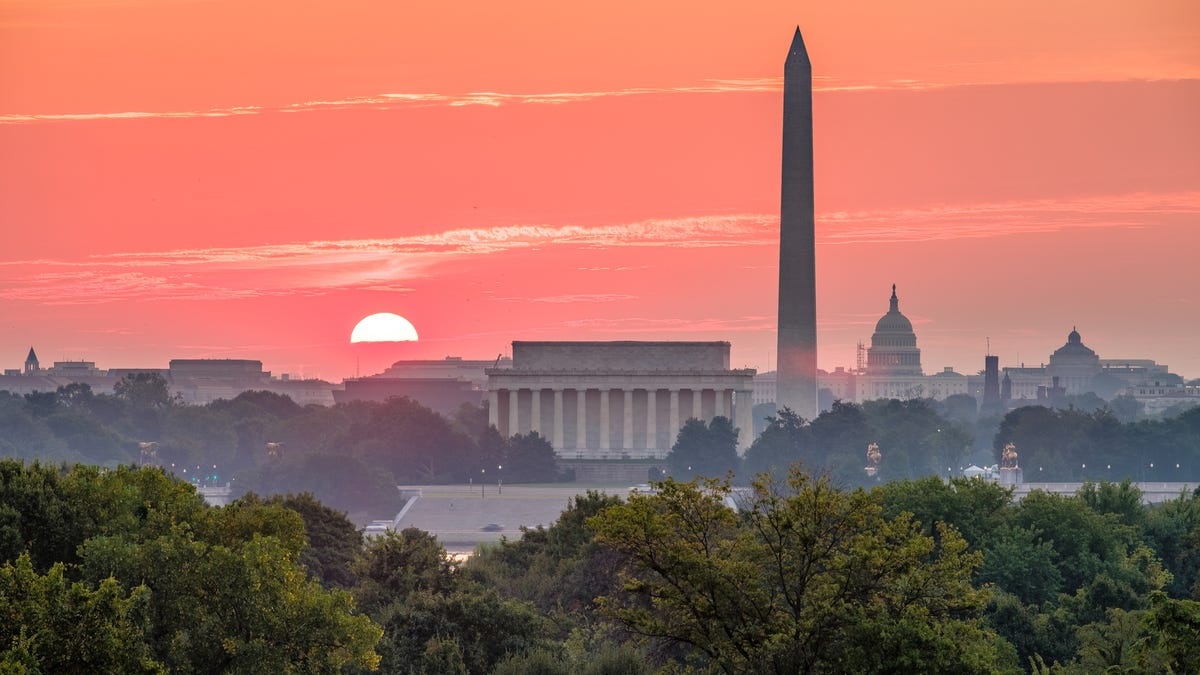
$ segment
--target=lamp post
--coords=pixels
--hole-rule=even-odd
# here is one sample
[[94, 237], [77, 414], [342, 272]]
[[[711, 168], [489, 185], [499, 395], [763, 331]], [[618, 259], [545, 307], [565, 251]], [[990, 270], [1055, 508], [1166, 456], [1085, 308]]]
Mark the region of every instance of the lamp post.
[[481, 469], [481, 499], [485, 498], [485, 492], [484, 494], [485, 486], [485, 477], [486, 469]]
[[497, 475], [498, 489], [498, 494], [502, 494], [502, 474], [499, 473], [502, 471], [502, 465], [498, 465], [497, 469], [498, 473]]

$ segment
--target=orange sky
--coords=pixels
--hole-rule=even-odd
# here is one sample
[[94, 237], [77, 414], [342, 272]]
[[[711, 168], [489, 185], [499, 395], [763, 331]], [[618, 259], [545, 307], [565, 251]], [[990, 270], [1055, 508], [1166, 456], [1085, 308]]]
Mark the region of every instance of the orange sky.
[[[980, 369], [987, 337], [1005, 365], [1043, 362], [1074, 324], [1102, 358], [1153, 358], [1190, 377], [1200, 377], [1200, 279], [1200, 5], [1194, 2], [965, 2], [722, 3], [255, 2], [247, 0], [0, 0], [0, 365], [18, 368], [31, 344], [44, 361], [83, 358], [104, 367], [155, 366], [177, 357], [260, 358], [269, 370], [337, 379], [402, 358], [493, 357], [515, 339], [727, 339], [737, 365], [773, 365], [782, 64], [794, 25], [800, 23], [814, 64], [820, 366], [850, 366], [897, 282], [903, 311], [914, 321], [926, 371]], [[417, 326], [422, 341], [369, 349], [347, 342], [355, 321], [379, 310], [405, 315]]]

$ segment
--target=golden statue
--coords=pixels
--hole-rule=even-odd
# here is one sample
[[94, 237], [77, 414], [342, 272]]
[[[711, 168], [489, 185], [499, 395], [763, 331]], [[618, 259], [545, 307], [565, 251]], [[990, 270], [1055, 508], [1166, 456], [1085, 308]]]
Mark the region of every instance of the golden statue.
[[1002, 450], [1001, 461], [1001, 469], [1014, 469], [1018, 468], [1018, 454], [1013, 443], [1009, 442]]
[[864, 469], [869, 476], [875, 476], [882, 456], [877, 443], [871, 442], [868, 447], [866, 455], [867, 457], [867, 465]]

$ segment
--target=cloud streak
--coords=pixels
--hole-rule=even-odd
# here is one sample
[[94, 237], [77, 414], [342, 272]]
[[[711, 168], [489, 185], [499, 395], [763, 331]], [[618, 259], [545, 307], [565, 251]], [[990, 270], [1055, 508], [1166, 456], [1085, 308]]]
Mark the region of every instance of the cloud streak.
[[[320, 295], [341, 290], [411, 292], [416, 281], [438, 275], [446, 265], [462, 265], [486, 256], [521, 250], [647, 248], [724, 248], [763, 249], [752, 256], [773, 266], [779, 221], [775, 214], [735, 214], [653, 219], [594, 227], [540, 224], [458, 229], [393, 238], [314, 241], [243, 247], [211, 248], [96, 255], [80, 259], [41, 259], [0, 262], [0, 299], [58, 305], [139, 300], [232, 300], [275, 296]], [[818, 215], [818, 245], [878, 245], [1047, 233], [1075, 229], [1156, 227], [1167, 217], [1200, 215], [1200, 191], [1178, 193], [1105, 195], [1062, 200], [1034, 200], [824, 213]], [[628, 301], [637, 297], [622, 294], [586, 293], [529, 297], [522, 301], [552, 303]], [[601, 270], [567, 262], [561, 273], [590, 274]], [[639, 265], [622, 270], [632, 272], [645, 268]]]
[[[343, 110], [388, 110], [429, 107], [496, 107], [520, 105], [563, 105], [607, 99], [663, 95], [693, 94], [712, 95], [736, 93], [782, 93], [783, 77], [711, 79], [699, 85], [678, 87], [641, 87], [596, 91], [524, 93], [501, 92], [431, 93], [383, 93], [334, 99], [316, 99], [280, 105], [246, 105], [170, 111], [109, 111], [0, 114], [0, 125], [83, 122], [111, 120], [172, 119], [198, 119]], [[1002, 82], [942, 82], [908, 79], [880, 81], [856, 81], [827, 76], [814, 76], [813, 92], [912, 91], [1007, 84]]]

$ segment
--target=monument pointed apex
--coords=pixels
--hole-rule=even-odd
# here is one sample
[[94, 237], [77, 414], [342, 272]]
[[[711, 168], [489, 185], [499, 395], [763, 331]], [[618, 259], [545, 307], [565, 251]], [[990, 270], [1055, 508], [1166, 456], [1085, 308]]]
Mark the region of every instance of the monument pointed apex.
[[799, 63], [811, 65], [806, 48], [799, 26], [797, 25], [789, 51], [786, 63]]
[[38, 360], [33, 347], [31, 345], [26, 361], [29, 362], [34, 362], [38, 361]]

